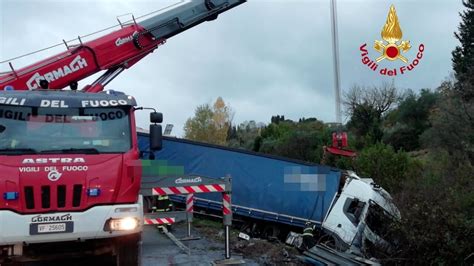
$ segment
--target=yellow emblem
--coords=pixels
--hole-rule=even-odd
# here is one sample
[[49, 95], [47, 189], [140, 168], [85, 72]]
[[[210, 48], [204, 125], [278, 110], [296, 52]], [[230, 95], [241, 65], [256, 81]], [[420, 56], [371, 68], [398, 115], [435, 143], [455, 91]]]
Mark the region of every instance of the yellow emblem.
[[402, 38], [402, 31], [400, 27], [398, 19], [394, 5], [391, 5], [387, 18], [387, 20], [382, 30], [381, 35], [382, 39], [387, 42], [375, 40], [374, 49], [383, 54], [375, 60], [379, 62], [384, 59], [392, 61], [399, 59], [406, 63], [409, 61], [400, 53], [403, 52], [407, 52], [411, 48], [410, 41], [403, 41], [399, 42]]

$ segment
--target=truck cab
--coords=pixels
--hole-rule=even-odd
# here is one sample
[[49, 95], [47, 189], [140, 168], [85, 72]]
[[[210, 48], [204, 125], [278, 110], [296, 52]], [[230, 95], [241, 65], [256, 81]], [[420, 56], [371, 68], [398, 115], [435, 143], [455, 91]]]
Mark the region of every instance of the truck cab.
[[139, 194], [141, 179], [141, 169], [137, 163], [139, 156], [134, 114], [136, 103], [134, 97], [116, 92], [88, 93], [74, 91], [0, 91], [0, 260], [31, 257], [40, 258], [49, 252], [81, 255], [93, 252], [116, 253], [119, 257], [125, 246], [132, 258], [120, 257], [122, 264], [133, 264], [137, 257], [143, 218], [142, 198]]
[[400, 213], [388, 192], [378, 185], [371, 178], [360, 178], [355, 172], [347, 171], [341, 180], [342, 189], [336, 198], [322, 225], [323, 229], [327, 234], [332, 236], [335, 241], [336, 247], [343, 250], [350, 248], [359, 252], [364, 249], [366, 244], [374, 246], [384, 249], [383, 252], [390, 253], [390, 244], [385, 240], [387, 236], [387, 231], [385, 227], [390, 226], [391, 222], [400, 218]]

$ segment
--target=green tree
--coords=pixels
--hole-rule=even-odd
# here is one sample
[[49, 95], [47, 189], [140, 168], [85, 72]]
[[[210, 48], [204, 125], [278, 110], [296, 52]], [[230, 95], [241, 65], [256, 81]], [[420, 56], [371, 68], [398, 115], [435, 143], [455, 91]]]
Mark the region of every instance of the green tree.
[[474, 170], [472, 166], [466, 165], [453, 167], [452, 158], [445, 152], [429, 155], [424, 166], [423, 173], [416, 178], [408, 178], [403, 182], [401, 190], [396, 193], [392, 193], [396, 203], [401, 212], [402, 220], [392, 226], [396, 253], [391, 256], [394, 258], [404, 258], [400, 261], [395, 260], [395, 264], [416, 265], [464, 265], [463, 261], [474, 249], [474, 181], [471, 174]]
[[422, 89], [418, 95], [409, 89], [401, 98], [398, 107], [388, 113], [384, 122], [384, 134], [383, 141], [391, 145], [397, 150], [402, 148], [406, 151], [413, 151], [420, 148], [420, 143], [419, 136], [432, 126], [429, 117], [431, 113], [432, 113], [438, 100], [439, 96], [439, 92], [433, 92], [427, 89]]
[[229, 147], [245, 149], [246, 150], [255, 150], [255, 143], [257, 138], [260, 137], [260, 132], [264, 125], [263, 123], [257, 123], [253, 120], [249, 121], [245, 121], [236, 127], [234, 126], [232, 130], [231, 134], [228, 138], [228, 145]]
[[354, 134], [358, 137], [356, 145], [359, 149], [367, 145], [371, 145], [371, 144], [381, 140], [383, 136], [383, 132], [381, 127], [382, 121], [381, 114], [372, 106], [366, 103], [363, 103], [356, 106], [353, 110], [350, 119], [347, 124], [347, 128]]
[[285, 121], [284, 116], [273, 116], [271, 124], [262, 129], [260, 137], [256, 137], [254, 149], [261, 152], [282, 156], [290, 158], [319, 163], [323, 152], [322, 147], [330, 142], [330, 132], [321, 120], [320, 121], [315, 118], [301, 119], [297, 122], [286, 119]]
[[383, 132], [381, 127], [383, 119], [386, 113], [393, 108], [399, 96], [397, 90], [392, 84], [382, 83], [380, 86], [368, 87], [353, 86], [347, 93], [345, 93], [343, 102], [346, 113], [350, 118], [347, 127], [351, 132], [357, 136], [357, 143], [356, 147], [360, 149], [365, 145], [369, 145], [377, 142], [381, 140], [383, 136]]
[[374, 181], [390, 192], [393, 193], [400, 191], [402, 186], [406, 179], [415, 178], [421, 173], [421, 165], [409, 157], [408, 153], [401, 151], [396, 151], [389, 145], [380, 142], [365, 148], [358, 154], [355, 163], [355, 169], [358, 174], [365, 177], [369, 177], [374, 179]]
[[426, 131], [422, 136], [422, 141], [426, 147], [430, 148], [434, 151], [440, 150], [448, 152], [453, 161], [452, 163], [459, 166], [466, 164], [474, 165], [474, 101], [466, 102], [458, 93], [455, 89], [455, 85], [454, 81], [446, 81], [438, 89], [441, 94], [440, 100], [430, 118], [432, 128]]
[[453, 68], [455, 72], [455, 76], [457, 83], [455, 89], [461, 96], [464, 100], [469, 101], [474, 98], [474, 40], [474, 0], [464, 0], [463, 5], [467, 8], [460, 15], [462, 20], [458, 28], [459, 32], [455, 33], [455, 37], [460, 41], [460, 46], [457, 46], [452, 53]]
[[216, 129], [213, 119], [213, 114], [212, 109], [209, 104], [199, 105], [195, 110], [195, 114], [193, 118], [189, 118], [186, 122], [184, 129], [186, 139], [201, 141], [209, 143], [214, 143], [215, 139], [214, 137]]
[[218, 97], [212, 107], [208, 104], [201, 105], [196, 108], [194, 117], [188, 119], [185, 124], [184, 129], [186, 139], [194, 140], [214, 144], [225, 145], [229, 128], [230, 127], [233, 114], [231, 108], [225, 105], [225, 103], [221, 97]]

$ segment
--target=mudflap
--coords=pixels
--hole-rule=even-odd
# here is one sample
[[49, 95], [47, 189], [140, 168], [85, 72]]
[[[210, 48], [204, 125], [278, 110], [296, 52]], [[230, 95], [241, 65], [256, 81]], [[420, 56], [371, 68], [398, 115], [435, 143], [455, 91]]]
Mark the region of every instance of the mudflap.
[[142, 238], [141, 232], [136, 234], [129, 235], [117, 238], [114, 244], [114, 250], [116, 261], [116, 266], [137, 266], [141, 265]]

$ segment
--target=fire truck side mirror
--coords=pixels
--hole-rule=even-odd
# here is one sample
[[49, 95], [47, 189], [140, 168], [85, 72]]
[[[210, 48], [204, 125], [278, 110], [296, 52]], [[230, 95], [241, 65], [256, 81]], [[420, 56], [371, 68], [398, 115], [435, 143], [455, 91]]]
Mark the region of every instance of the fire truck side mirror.
[[150, 115], [150, 122], [153, 123], [162, 123], [163, 119], [163, 114], [159, 112], [151, 112]]
[[150, 141], [149, 139], [150, 146], [150, 150], [153, 151], [161, 150], [162, 148], [162, 126], [158, 124], [151, 124], [149, 130], [149, 135]]

